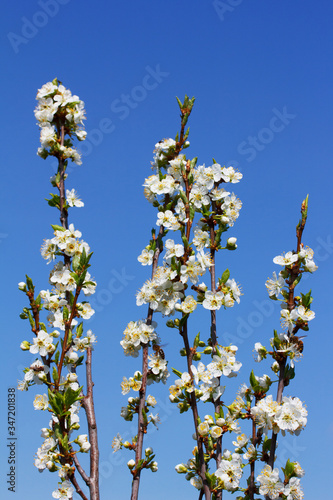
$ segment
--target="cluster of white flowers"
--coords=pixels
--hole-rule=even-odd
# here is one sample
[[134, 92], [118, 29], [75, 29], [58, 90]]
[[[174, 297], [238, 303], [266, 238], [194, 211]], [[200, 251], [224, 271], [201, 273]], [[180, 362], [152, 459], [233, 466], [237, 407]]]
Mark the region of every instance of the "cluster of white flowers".
[[275, 433], [281, 432], [283, 436], [287, 430], [291, 434], [296, 434], [297, 436], [306, 425], [307, 421], [307, 411], [303, 406], [299, 398], [295, 397], [294, 398], [285, 396], [283, 398], [281, 404], [274, 401], [271, 395], [269, 395], [262, 399], [251, 409], [251, 413], [254, 417], [258, 428], [262, 429], [263, 433], [267, 434], [270, 429]]
[[222, 484], [222, 488], [229, 491], [234, 491], [238, 488], [240, 480], [243, 474], [242, 465], [242, 456], [237, 453], [230, 454], [232, 453], [228, 450], [224, 450], [222, 459], [218, 468], [215, 473], [215, 476], [221, 480]]
[[228, 279], [220, 291], [214, 293], [214, 292], [207, 290], [205, 292], [205, 296], [204, 300], [202, 304], [205, 309], [212, 310], [219, 310], [222, 306], [227, 307], [233, 307], [235, 300], [238, 304], [240, 302], [240, 298], [241, 292], [239, 287], [234, 279]]
[[148, 358], [149, 362], [148, 363], [149, 370], [148, 375], [148, 383], [153, 380], [157, 382], [161, 381], [165, 384], [167, 379], [170, 375], [167, 367], [167, 362], [158, 350], [154, 355], [149, 355]]
[[62, 84], [55, 79], [51, 82], [46, 83], [42, 88], [38, 90], [37, 96], [38, 104], [35, 110], [35, 116], [41, 129], [40, 138], [41, 146], [38, 150], [38, 155], [45, 159], [49, 155], [70, 159], [78, 165], [82, 163], [80, 154], [73, 146], [70, 140], [62, 141], [60, 140], [61, 131], [57, 128], [60, 119], [65, 120], [64, 133], [76, 136], [78, 140], [83, 141], [86, 137], [86, 133], [82, 127], [85, 117], [84, 102], [80, 100], [78, 96], [72, 95], [70, 90], [65, 88]]
[[296, 324], [302, 325], [315, 318], [315, 312], [307, 308], [306, 309], [303, 305], [299, 305], [301, 306], [296, 307], [290, 312], [286, 307], [281, 310], [281, 323], [282, 327], [287, 328], [289, 333], [293, 333], [292, 332]]
[[[213, 361], [206, 366], [200, 361], [197, 366], [191, 364], [192, 377], [188, 372], [183, 372], [180, 378], [175, 381], [175, 385], [170, 386], [169, 390], [170, 392], [169, 398], [171, 402], [176, 402], [181, 407], [180, 399], [184, 399], [185, 394], [195, 392], [196, 396], [203, 401], [215, 401], [224, 393], [224, 387], [220, 386], [219, 378], [222, 376], [233, 377], [240, 368], [242, 364], [236, 360], [235, 356], [237, 349], [236, 345], [228, 347], [218, 347], [218, 353], [213, 355]], [[200, 387], [197, 390], [195, 384]]]
[[279, 471], [277, 467], [273, 469], [268, 465], [266, 465], [257, 478], [260, 485], [259, 492], [262, 495], [266, 495], [273, 500], [279, 498], [283, 495], [286, 500], [301, 500], [305, 497], [301, 488], [300, 481], [299, 477], [292, 476], [287, 484], [285, 484], [280, 480], [279, 475]]
[[[275, 264], [289, 268], [296, 264], [299, 266], [300, 272], [308, 272], [312, 273], [318, 269], [318, 267], [315, 263], [313, 259], [314, 253], [312, 249], [308, 247], [301, 245], [301, 249], [298, 253], [296, 252], [289, 251], [284, 255], [277, 256], [272, 260]], [[273, 275], [273, 279], [267, 279], [266, 286], [270, 297], [274, 299], [278, 297], [281, 292], [282, 288], [288, 284], [284, 281], [287, 275], [284, 271], [280, 271], [278, 277], [274, 271]]]
[[127, 326], [123, 333], [123, 338], [120, 343], [124, 350], [124, 354], [127, 356], [137, 357], [142, 345], [145, 345], [152, 341], [156, 341], [158, 337], [155, 331], [157, 324], [153, 321], [151, 325], [147, 325], [145, 321], [140, 320], [136, 322], [131, 321]]
[[56, 229], [54, 232], [54, 237], [51, 239], [46, 239], [41, 249], [41, 253], [43, 258], [48, 261], [48, 263], [55, 259], [56, 255], [65, 255], [71, 257], [80, 256], [84, 249], [87, 255], [91, 249], [85, 241], [80, 240], [82, 234], [79, 230], [75, 230], [74, 225], [71, 223], [68, 229]]
[[145, 304], [149, 304], [152, 310], [160, 312], [165, 315], [169, 315], [174, 313], [176, 303], [185, 295], [182, 292], [184, 288], [183, 282], [174, 281], [177, 275], [177, 272], [166, 266], [161, 266], [157, 268], [153, 279], [146, 282], [137, 294], [136, 302], [138, 306]]
[[142, 374], [138, 371], [136, 372], [135, 372], [134, 376], [129, 378], [123, 377], [123, 381], [121, 382], [122, 394], [125, 395], [132, 389], [135, 391], [139, 391], [141, 387], [142, 383]]

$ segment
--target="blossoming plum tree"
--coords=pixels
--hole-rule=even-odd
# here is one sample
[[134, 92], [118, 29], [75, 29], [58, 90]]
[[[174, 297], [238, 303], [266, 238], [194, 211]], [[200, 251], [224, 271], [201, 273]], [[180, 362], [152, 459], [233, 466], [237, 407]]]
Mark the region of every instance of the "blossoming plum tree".
[[[255, 343], [256, 362], [271, 359], [272, 376], [249, 374], [249, 385], [243, 383], [231, 403], [224, 401], [226, 379], [237, 376], [242, 365], [236, 358], [237, 345], [221, 345], [218, 338], [221, 329], [218, 322], [220, 312], [240, 303], [241, 289], [227, 268], [220, 276], [216, 272], [217, 254], [237, 249], [237, 237], [225, 235], [236, 223], [242, 204], [233, 191], [234, 185], [242, 180], [242, 174], [232, 167], [225, 167], [213, 160], [211, 165], [198, 164], [197, 158], [188, 158], [184, 151], [189, 147], [187, 123], [195, 101], [186, 96], [184, 102], [178, 101], [181, 114], [181, 127], [175, 138], [164, 139], [155, 145], [152, 174], [144, 182], [144, 196], [157, 210], [156, 227], [151, 230], [150, 240], [137, 259], [144, 266], [151, 266], [150, 278], [143, 285], [136, 296], [137, 306], [147, 305], [146, 318], [128, 322], [120, 343], [126, 356], [138, 357], [142, 353], [142, 368], [129, 377], [124, 376], [121, 386], [124, 395], [134, 391], [120, 413], [127, 422], [137, 418], [137, 434], [124, 443], [119, 433], [113, 440], [114, 451], [125, 448], [135, 453], [127, 464], [132, 476], [131, 500], [138, 500], [141, 473], [144, 469], [159, 470], [153, 449], [143, 445], [148, 426], [159, 422], [158, 414], [151, 413], [157, 401], [148, 391], [148, 385], [162, 381], [165, 385], [170, 375], [155, 317], [158, 312], [166, 319], [166, 326], [178, 332], [184, 345], [179, 353], [186, 363], [171, 370], [177, 377], [169, 388], [170, 403], [176, 404], [181, 414], [192, 413], [195, 445], [190, 459], [175, 466], [176, 472], [183, 475], [199, 493], [199, 499], [221, 500], [223, 491], [238, 493], [237, 500], [270, 499], [299, 500], [304, 497], [299, 479], [304, 475], [300, 464], [291, 457], [280, 471], [275, 465], [278, 435], [298, 435], [307, 423], [307, 411], [298, 397], [283, 392], [295, 375], [295, 362], [302, 358], [303, 344], [299, 331], [308, 331], [308, 325], [315, 315], [311, 308], [311, 292], [295, 294], [304, 273], [313, 273], [317, 268], [313, 259], [313, 251], [302, 243], [308, 208], [308, 197], [302, 202], [300, 221], [296, 229], [296, 249], [272, 260], [282, 269], [266, 282], [269, 298], [281, 303], [281, 330], [275, 330], [268, 347]], [[58, 159], [58, 169], [50, 184], [59, 191], [47, 202], [60, 211], [60, 225], [52, 225], [54, 236], [44, 241], [41, 252], [47, 263], [55, 262], [49, 278], [51, 288], [36, 294], [32, 278], [18, 284], [28, 298], [29, 306], [24, 308], [21, 317], [29, 320], [33, 337], [31, 341], [22, 341], [21, 348], [36, 357], [25, 370], [18, 389], [27, 390], [33, 385], [46, 386], [46, 392], [35, 397], [34, 408], [51, 412], [51, 420], [42, 431], [43, 443], [37, 451], [35, 465], [41, 471], [58, 472], [60, 481], [52, 497], [67, 500], [73, 499], [74, 492], [87, 499], [78, 481], [78, 474], [90, 489], [90, 500], [99, 500], [97, 430], [93, 400], [91, 362], [95, 336], [90, 329], [83, 335], [83, 321], [95, 314], [88, 301], [80, 299], [81, 291], [86, 297], [94, 293], [96, 284], [88, 271], [91, 254], [89, 245], [81, 239], [81, 234], [68, 219], [69, 208], [84, 206], [74, 189], [65, 189], [66, 171], [69, 160], [81, 165], [80, 155], [73, 145], [74, 138], [83, 141], [87, 133], [83, 130], [84, 103], [55, 79], [42, 87], [37, 94], [38, 105], [35, 112], [40, 128], [41, 147], [37, 154], [44, 159], [51, 155]], [[209, 335], [205, 339], [191, 326], [199, 308], [209, 311]], [[79, 409], [85, 410], [89, 435], [75, 433], [79, 428]], [[77, 370], [86, 356], [86, 391], [80, 383]], [[80, 452], [90, 454], [90, 474], [86, 473], [78, 458]], [[276, 400], [269, 391], [274, 381], [277, 385]], [[225, 437], [229, 433], [232, 445], [225, 446]], [[41, 317], [43, 309], [47, 314], [47, 326]]]

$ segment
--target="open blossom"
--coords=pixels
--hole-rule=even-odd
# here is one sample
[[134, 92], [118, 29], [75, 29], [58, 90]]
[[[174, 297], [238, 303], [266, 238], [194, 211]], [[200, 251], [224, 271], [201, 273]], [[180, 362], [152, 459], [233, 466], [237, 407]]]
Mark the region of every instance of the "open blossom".
[[210, 245], [210, 240], [209, 233], [198, 228], [194, 228], [194, 233], [193, 244], [196, 246], [197, 250], [203, 250], [204, 247], [209, 247]]
[[175, 305], [176, 310], [179, 310], [186, 314], [191, 313], [195, 310], [197, 306], [197, 301], [193, 298], [194, 297], [190, 295], [185, 298], [185, 300], [180, 304], [176, 304], [176, 307]]
[[33, 340], [33, 345], [31, 345], [29, 350], [32, 354], [36, 354], [38, 353], [42, 356], [47, 356], [48, 353], [53, 353], [55, 349], [55, 347], [52, 342], [53, 342], [53, 338], [45, 332], [42, 330], [43, 331], [39, 331], [37, 336]]
[[259, 493], [262, 495], [267, 495], [273, 500], [279, 498], [280, 494], [284, 492], [284, 484], [280, 481], [278, 468], [274, 468], [273, 471], [270, 466], [266, 465], [257, 479], [260, 484]]
[[304, 494], [300, 484], [300, 479], [295, 477], [291, 477], [293, 478], [290, 478], [289, 483], [285, 486], [283, 494], [286, 496], [286, 500], [301, 500], [304, 498]]
[[181, 244], [175, 244], [174, 240], [170, 239], [169, 239], [167, 240], [166, 240], [164, 245], [167, 250], [165, 257], [166, 259], [170, 259], [172, 257], [180, 257], [184, 255], [184, 246]]
[[154, 252], [153, 250], [143, 249], [142, 253], [137, 258], [140, 263], [145, 266], [148, 265], [152, 265], [153, 260]]
[[235, 170], [232, 166], [228, 167], [223, 167], [221, 170], [221, 178], [226, 182], [234, 183], [238, 183], [243, 177], [243, 175], [239, 172]]
[[37, 410], [46, 410], [48, 407], [48, 399], [46, 394], [42, 395], [36, 395], [34, 402], [34, 408]]
[[179, 229], [180, 225], [177, 219], [171, 210], [167, 210], [164, 212], [158, 212], [158, 219], [156, 223], [159, 227], [163, 225], [166, 229], [174, 230], [174, 231]]
[[54, 491], [52, 494], [53, 498], [60, 500], [68, 500], [72, 498], [74, 493], [74, 489], [71, 484], [70, 481], [66, 480], [64, 481], [63, 481], [59, 487], [59, 489]]
[[287, 431], [291, 434], [295, 434], [298, 435], [300, 431], [304, 428], [307, 422], [307, 410], [303, 407], [302, 403], [299, 398], [295, 397], [294, 398], [283, 396], [282, 403], [275, 415], [274, 418], [275, 423], [281, 431], [284, 436], [285, 431]]
[[273, 272], [273, 279], [269, 279], [267, 280], [265, 285], [268, 291], [269, 297], [276, 297], [279, 295], [282, 288], [285, 284], [285, 282], [283, 278], [282, 278], [279, 273], [279, 277], [277, 277], [276, 272]]
[[283, 256], [277, 256], [273, 259], [273, 263], [283, 266], [290, 266], [294, 263], [298, 261], [298, 254], [290, 251]]
[[225, 295], [221, 292], [217, 292], [215, 293], [211, 291], [206, 291], [205, 294], [205, 298], [203, 302], [203, 306], [205, 309], [212, 310], [219, 310], [223, 304], [224, 296]]
[[70, 207], [83, 207], [84, 205], [84, 203], [79, 199], [75, 189], [72, 189], [71, 191], [67, 189], [66, 192], [66, 198], [67, 202]]
[[215, 473], [215, 476], [219, 478], [223, 483], [225, 489], [229, 491], [235, 490], [239, 485], [240, 480], [242, 476], [241, 459], [241, 455], [234, 454], [232, 460], [228, 460], [222, 459], [218, 468]]

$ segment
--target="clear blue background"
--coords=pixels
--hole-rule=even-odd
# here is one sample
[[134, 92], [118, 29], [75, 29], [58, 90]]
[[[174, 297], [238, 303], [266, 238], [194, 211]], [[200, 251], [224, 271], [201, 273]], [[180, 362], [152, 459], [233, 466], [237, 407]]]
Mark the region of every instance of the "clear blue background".
[[[221, 341], [237, 343], [243, 368], [235, 381], [228, 382], [224, 400], [230, 402], [239, 383], [246, 382], [253, 367], [256, 374], [270, 373], [268, 364], [254, 365], [252, 351], [255, 341], [267, 344], [274, 328], [279, 329], [279, 307], [268, 300], [264, 282], [276, 267], [271, 258], [295, 247], [295, 229], [302, 199], [309, 193], [309, 217], [303, 241], [314, 249], [319, 270], [304, 282], [303, 291], [313, 288], [315, 317], [305, 341], [304, 358], [297, 366], [297, 375], [285, 392], [306, 402], [309, 413], [307, 429], [297, 438], [279, 439], [281, 456], [299, 460], [307, 472], [303, 480], [305, 498], [328, 498], [331, 493], [332, 391], [331, 293], [333, 242], [331, 197], [332, 189], [332, 4], [328, 1], [225, 1], [229, 8], [224, 12], [211, 1], [183, 0], [122, 2], [61, 0], [49, 3], [47, 15], [40, 2], [19, 0], [3, 7], [1, 19], [2, 65], [1, 93], [2, 129], [2, 155], [0, 248], [2, 265], [1, 434], [0, 463], [2, 474], [0, 490], [3, 499], [46, 500], [57, 485], [57, 474], [39, 473], [33, 464], [33, 455], [42, 442], [39, 432], [48, 422], [48, 416], [33, 409], [32, 401], [37, 390], [17, 394], [17, 493], [8, 492], [4, 476], [8, 471], [6, 441], [6, 402], [7, 388], [15, 386], [33, 357], [19, 349], [20, 341], [32, 338], [27, 324], [18, 319], [26, 298], [16, 288], [27, 272], [40, 290], [47, 287], [49, 270], [38, 251], [44, 238], [52, 237], [50, 223], [58, 223], [58, 213], [44, 202], [50, 191], [49, 177], [53, 174], [53, 159], [43, 160], [36, 156], [39, 134], [33, 113], [37, 89], [56, 76], [86, 103], [88, 139], [83, 148], [83, 166], [71, 168], [67, 187], [76, 188], [86, 207], [70, 211], [70, 219], [93, 248], [92, 273], [99, 285], [92, 302], [97, 314], [87, 323], [97, 336], [93, 371], [101, 455], [102, 499], [129, 499], [130, 476], [125, 463], [133, 456], [127, 451], [112, 455], [111, 442], [117, 431], [127, 438], [137, 432], [118, 415], [126, 400], [120, 393], [120, 380], [140, 368], [140, 361], [124, 358], [119, 342], [127, 322], [144, 317], [147, 309], [135, 307], [135, 293], [149, 274], [137, 261], [137, 256], [148, 242], [150, 227], [155, 224], [156, 212], [144, 199], [141, 185], [149, 174], [154, 144], [165, 137], [174, 137], [180, 123], [175, 96], [194, 95], [197, 99], [190, 121], [190, 155], [209, 165], [214, 157], [219, 163], [237, 166], [245, 177], [234, 189], [244, 203], [239, 220], [228, 234], [238, 237], [238, 251], [220, 254], [219, 273], [229, 266], [232, 275], [242, 286], [244, 294], [240, 305], [217, 315]], [[168, 387], [154, 387], [150, 391], [158, 396], [161, 427], [144, 441], [155, 449], [160, 471], [142, 473], [141, 499], [196, 498], [197, 492], [173, 470], [175, 465], [191, 457], [193, 427], [190, 413], [179, 417], [176, 407], [168, 404]], [[184, 357], [180, 359], [176, 350], [182, 345], [175, 332], [164, 328], [162, 317], [157, 318], [170, 366], [185, 369]], [[279, 131], [269, 130], [276, 112], [290, 114]], [[193, 336], [199, 328], [207, 336], [207, 310], [193, 323]], [[146, 76], [157, 67], [163, 74], [151, 90], [142, 90], [143, 81], [153, 87], [154, 79]], [[119, 110], [119, 100], [130, 94], [130, 104]], [[249, 152], [251, 137], [258, 138], [258, 148]], [[202, 414], [212, 411], [209, 404], [202, 407]]]

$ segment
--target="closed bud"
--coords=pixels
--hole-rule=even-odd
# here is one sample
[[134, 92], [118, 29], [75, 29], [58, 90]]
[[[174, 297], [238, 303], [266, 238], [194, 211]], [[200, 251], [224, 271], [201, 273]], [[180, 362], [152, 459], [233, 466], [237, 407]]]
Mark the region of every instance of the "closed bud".
[[184, 464], [179, 464], [175, 466], [175, 469], [177, 473], [187, 473], [188, 469], [187, 468]]
[[25, 293], [26, 289], [26, 284], [25, 282], [21, 282], [17, 284], [19, 285], [18, 286], [19, 290], [24, 291]]
[[156, 461], [154, 461], [153, 463], [152, 461], [151, 468], [150, 466], [152, 472], [156, 472], [158, 469], [158, 465]]
[[129, 469], [133, 469], [135, 466], [135, 460], [132, 459], [128, 461], [127, 464], [127, 465]]
[[30, 349], [30, 345], [31, 345], [28, 341], [24, 341], [20, 344], [20, 348], [25, 351], [25, 350], [29, 350]]
[[216, 424], [221, 427], [224, 425], [225, 425], [225, 419], [223, 418], [219, 418], [216, 420]]
[[233, 248], [231, 247], [236, 248], [237, 248], [236, 241], [237, 243], [237, 238], [233, 237], [229, 237], [231, 238], [228, 238], [227, 243], [227, 248]]

